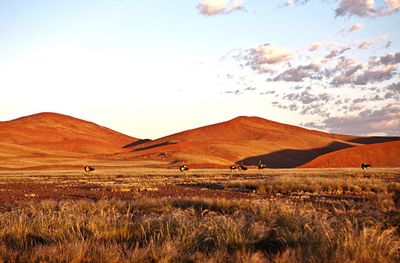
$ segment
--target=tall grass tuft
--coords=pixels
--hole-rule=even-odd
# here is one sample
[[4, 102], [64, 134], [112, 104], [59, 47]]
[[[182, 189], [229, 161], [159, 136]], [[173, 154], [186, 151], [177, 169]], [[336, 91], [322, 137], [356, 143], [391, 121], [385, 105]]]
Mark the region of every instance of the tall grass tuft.
[[377, 204], [373, 202], [368, 206], [357, 208], [315, 206], [311, 203], [294, 203], [283, 201], [239, 201], [200, 199], [172, 199], [158, 200], [149, 199], [132, 201], [111, 200], [89, 201], [66, 201], [22, 202], [9, 209], [0, 209], [0, 262], [149, 262], [340, 262], [400, 262], [400, 239], [398, 228], [390, 224], [383, 224], [381, 219], [392, 215], [381, 210], [366, 210]]

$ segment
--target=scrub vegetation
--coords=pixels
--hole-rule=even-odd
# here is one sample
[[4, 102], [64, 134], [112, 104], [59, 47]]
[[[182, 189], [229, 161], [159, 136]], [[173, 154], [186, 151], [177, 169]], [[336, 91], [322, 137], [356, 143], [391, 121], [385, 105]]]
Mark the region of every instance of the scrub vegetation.
[[[118, 180], [125, 178], [128, 185], [130, 179], [157, 187], [157, 182], [162, 182], [163, 187], [175, 185], [193, 189], [193, 196], [151, 196], [139, 195], [134, 191], [129, 199], [126, 194], [120, 197], [89, 199], [85, 198], [43, 199], [28, 198], [0, 204], [0, 262], [400, 262], [400, 187], [398, 171], [365, 174], [345, 171], [341, 174], [337, 170], [314, 173], [305, 171], [279, 172], [252, 172], [245, 174], [226, 175], [217, 170], [171, 177], [167, 180], [160, 174], [153, 176], [118, 175]], [[224, 192], [224, 197], [212, 198], [195, 194], [202, 191]], [[229, 194], [239, 192], [246, 195], [229, 199]], [[111, 185], [102, 183], [105, 192], [109, 192]], [[67, 180], [60, 176], [51, 180]], [[111, 177], [107, 175], [106, 180], [113, 181]], [[154, 192], [163, 190], [161, 186]], [[8, 183], [13, 178], [7, 177]]]

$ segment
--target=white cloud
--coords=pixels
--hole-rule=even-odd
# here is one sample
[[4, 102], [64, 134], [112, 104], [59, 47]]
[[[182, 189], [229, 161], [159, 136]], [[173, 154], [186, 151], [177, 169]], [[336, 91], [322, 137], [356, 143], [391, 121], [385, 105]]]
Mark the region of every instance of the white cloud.
[[370, 46], [374, 44], [375, 41], [371, 39], [366, 40], [362, 41], [358, 47], [360, 49], [366, 49], [370, 47]]
[[339, 0], [339, 7], [335, 10], [336, 16], [349, 16], [370, 17], [388, 15], [393, 13], [400, 9], [400, 0], [384, 0], [385, 4], [385, 7], [376, 8], [375, 4], [375, 0]]
[[360, 23], [357, 23], [353, 25], [347, 30], [348, 33], [352, 33], [356, 32], [360, 30], [364, 27], [364, 24]]
[[374, 15], [376, 13], [374, 0], [340, 0], [339, 7], [335, 10], [336, 14], [336, 16], [340, 16], [349, 15], [347, 16], [356, 15], [362, 17], [366, 17]]
[[311, 44], [308, 48], [309, 51], [312, 52], [317, 50], [321, 48], [322, 46], [322, 44], [320, 43], [313, 43], [315, 44]]
[[251, 49], [250, 52], [256, 64], [275, 64], [290, 60], [293, 58], [293, 53], [290, 51], [284, 48], [275, 45], [265, 44]]
[[243, 8], [242, 6], [243, 0], [237, 0], [233, 1], [227, 0], [202, 0], [198, 5], [197, 7], [200, 13], [204, 15], [210, 16], [223, 14], [227, 14], [237, 10], [239, 10]]

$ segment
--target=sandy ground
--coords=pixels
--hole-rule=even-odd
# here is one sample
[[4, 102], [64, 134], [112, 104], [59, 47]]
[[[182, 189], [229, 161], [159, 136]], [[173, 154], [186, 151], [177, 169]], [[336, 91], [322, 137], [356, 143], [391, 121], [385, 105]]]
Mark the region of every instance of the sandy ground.
[[[192, 169], [184, 174], [175, 169], [162, 169], [131, 167], [101, 166], [90, 174], [86, 174], [82, 169], [75, 168], [62, 170], [36, 170], [0, 171], [0, 202], [15, 202], [23, 200], [67, 200], [86, 199], [90, 200], [109, 199], [174, 198], [214, 198], [237, 199], [269, 199], [278, 197], [241, 189], [224, 189], [220, 184], [224, 182], [245, 180], [250, 181], [268, 181], [277, 176], [293, 175], [322, 176], [351, 176], [380, 178], [386, 181], [400, 181], [400, 168], [378, 168], [365, 171], [358, 169], [274, 169], [239, 171], [232, 172], [227, 169]], [[318, 195], [311, 198], [326, 198], [356, 200], [363, 197], [355, 196], [326, 196]], [[297, 194], [292, 194], [289, 198], [298, 198]]]

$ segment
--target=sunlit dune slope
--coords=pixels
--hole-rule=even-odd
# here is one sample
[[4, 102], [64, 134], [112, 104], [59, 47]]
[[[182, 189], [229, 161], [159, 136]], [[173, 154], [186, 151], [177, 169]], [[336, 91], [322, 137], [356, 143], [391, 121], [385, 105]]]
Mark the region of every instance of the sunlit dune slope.
[[[187, 163], [196, 166], [201, 166], [198, 164], [213, 164], [216, 166], [221, 166], [233, 163], [242, 160], [247, 164], [254, 164], [258, 163], [258, 159], [251, 159], [247, 160], [246, 158], [257, 156], [264, 156], [285, 149], [300, 150], [320, 148], [328, 147], [333, 144], [337, 146], [331, 150], [335, 150], [356, 145], [348, 141], [357, 138], [353, 136], [330, 134], [279, 123], [256, 117], [238, 117], [232, 120], [202, 127], [178, 133], [155, 140], [142, 143], [130, 147], [131, 152], [122, 154], [123, 157], [169, 160], [172, 164], [177, 163]], [[289, 158], [281, 155], [281, 162], [285, 162]], [[302, 164], [312, 159], [306, 159]], [[290, 167], [295, 167], [292, 163]]]
[[378, 143], [366, 145], [362, 145], [355, 147], [341, 150], [329, 153], [321, 156], [302, 166], [303, 167], [310, 167], [314, 168], [321, 167], [360, 167], [360, 163], [368, 163], [375, 167], [396, 167], [400, 166], [400, 141], [391, 141], [393, 142]]
[[0, 145], [3, 155], [16, 156], [44, 155], [48, 154], [71, 155], [78, 153], [83, 154], [107, 154], [124, 151], [123, 146], [138, 140], [117, 132], [93, 123], [68, 116], [54, 113], [40, 113], [8, 121], [0, 122]]
[[174, 134], [155, 140], [139, 140], [87, 121], [55, 113], [41, 113], [9, 121], [0, 122], [0, 167], [16, 168], [33, 167], [51, 167], [63, 165], [63, 167], [85, 163], [86, 158], [125, 162], [151, 163], [159, 167], [175, 167], [183, 163], [187, 164], [194, 168], [225, 167], [234, 163], [242, 163], [246, 165], [257, 165], [260, 160], [270, 168], [314, 167], [357, 167], [362, 162], [369, 162], [376, 166], [400, 166], [400, 151], [400, 137], [365, 137], [331, 134], [279, 123], [256, 117], [238, 117], [228, 121], [189, 130]]

